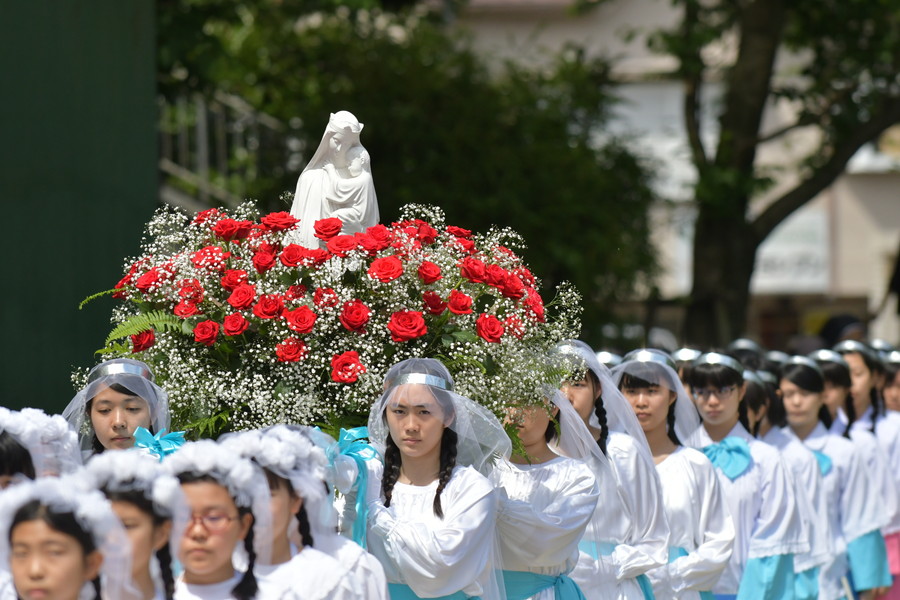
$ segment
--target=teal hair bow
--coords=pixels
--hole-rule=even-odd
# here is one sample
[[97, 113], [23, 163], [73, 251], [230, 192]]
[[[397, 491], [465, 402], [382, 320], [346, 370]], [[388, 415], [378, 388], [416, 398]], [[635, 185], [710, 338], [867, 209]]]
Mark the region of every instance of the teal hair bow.
[[707, 456], [714, 466], [721, 470], [730, 480], [734, 480], [742, 474], [750, 467], [752, 460], [749, 445], [745, 440], [735, 437], [727, 437], [720, 442], [703, 447], [702, 452]]
[[367, 509], [366, 495], [368, 472], [366, 461], [380, 458], [377, 452], [368, 442], [368, 427], [357, 427], [349, 430], [341, 429], [336, 443], [327, 452], [329, 464], [333, 466], [337, 455], [343, 455], [351, 458], [357, 463], [357, 473], [355, 485], [357, 492], [355, 507], [357, 516], [352, 528], [352, 539], [362, 547], [366, 549], [366, 537]]
[[134, 433], [135, 442], [135, 446], [147, 449], [150, 453], [159, 458], [160, 462], [168, 455], [173, 453], [185, 443], [184, 436], [184, 431], [165, 434], [165, 428], [153, 436], [148, 429], [141, 427], [137, 427]]

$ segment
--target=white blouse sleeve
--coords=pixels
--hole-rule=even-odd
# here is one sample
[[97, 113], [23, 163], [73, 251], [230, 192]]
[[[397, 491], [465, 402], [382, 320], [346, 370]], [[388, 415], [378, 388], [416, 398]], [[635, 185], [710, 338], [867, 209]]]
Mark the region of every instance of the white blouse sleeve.
[[854, 450], [847, 453], [847, 472], [842, 479], [843, 487], [840, 491], [840, 509], [842, 533], [845, 541], [849, 542], [865, 534], [880, 528], [884, 519], [879, 504], [879, 495], [865, 469], [863, 460], [855, 444], [850, 446]]
[[760, 441], [751, 446], [754, 462], [760, 462], [762, 487], [758, 495], [760, 504], [751, 537], [747, 559], [761, 558], [774, 555], [803, 553], [809, 551], [809, 543], [797, 505], [793, 486], [785, 466], [777, 450], [765, 445]]
[[503, 544], [504, 552], [511, 550], [524, 562], [536, 567], [552, 566], [564, 563], [573, 556], [596, 507], [599, 496], [599, 489], [595, 479], [587, 467], [567, 471], [570, 476], [561, 488], [553, 491], [553, 501], [545, 507], [526, 501], [512, 500], [501, 493], [497, 525]]
[[370, 534], [382, 537], [385, 550], [406, 583], [418, 596], [437, 597], [455, 593], [478, 579], [492, 560], [495, 540], [496, 499], [494, 490], [486, 479], [472, 471], [477, 477], [468, 477], [450, 489], [453, 479], [441, 495], [444, 517], [437, 526], [415, 522], [404, 522], [397, 518], [391, 508], [386, 508], [381, 500], [370, 503]]

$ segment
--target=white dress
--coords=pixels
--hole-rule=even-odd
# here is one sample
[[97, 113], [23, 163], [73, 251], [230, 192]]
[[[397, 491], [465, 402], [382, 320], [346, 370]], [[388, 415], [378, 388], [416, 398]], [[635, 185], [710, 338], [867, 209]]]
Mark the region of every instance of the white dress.
[[461, 591], [468, 596], [493, 600], [499, 595], [493, 575], [494, 563], [496, 509], [497, 499], [492, 484], [472, 467], [457, 466], [441, 495], [443, 520], [434, 514], [433, 507], [437, 480], [426, 486], [415, 486], [397, 482], [394, 486], [390, 506], [386, 508], [381, 500], [370, 504], [367, 541], [369, 551], [382, 563], [389, 584], [406, 584], [420, 597], [440, 597]]
[[353, 587], [353, 580], [344, 576], [347, 571], [334, 558], [314, 548], [304, 548], [299, 552], [295, 553], [288, 562], [272, 565], [255, 564], [254, 569], [260, 593], [267, 596], [289, 589], [299, 590], [303, 598], [310, 600], [354, 600], [358, 595]]
[[[596, 479], [587, 465], [576, 459], [559, 457], [540, 464], [524, 465], [503, 461], [497, 465], [491, 475], [491, 480], [500, 492], [497, 525], [500, 541], [500, 551], [504, 571], [524, 571], [553, 576], [569, 573], [574, 567], [579, 557], [578, 545], [597, 506], [599, 491]], [[531, 598], [542, 600], [552, 600], [556, 597], [551, 586]]]
[[[750, 560], [776, 556], [800, 554], [809, 551], [809, 544], [798, 510], [793, 488], [778, 450], [752, 437], [738, 421], [727, 437], [736, 437], [745, 441], [750, 448], [751, 461], [747, 470], [732, 480], [717, 468], [717, 473], [729, 512], [733, 519], [736, 537], [731, 558], [718, 583], [712, 590], [714, 594], [738, 594], [746, 566]], [[714, 443], [702, 425], [690, 436], [689, 445], [701, 449]], [[767, 582], [748, 582], [746, 583], [758, 589]]]
[[[220, 583], [203, 585], [185, 583], [182, 577], [176, 578], [173, 600], [232, 600], [231, 591], [243, 577], [243, 573], [237, 572], [233, 577]], [[295, 600], [298, 598], [289, 590], [269, 590], [264, 593], [261, 589], [256, 596], [256, 600]]]
[[832, 559], [833, 550], [824, 484], [819, 463], [812, 451], [807, 448], [794, 436], [779, 428], [772, 427], [761, 439], [766, 443], [778, 449], [793, 481], [800, 514], [805, 524], [811, 550], [807, 553], [795, 555], [795, 573], [801, 573], [826, 564]]
[[[644, 575], [650, 570], [666, 564], [668, 557], [669, 534], [658, 476], [650, 455], [639, 450], [636, 441], [626, 434], [612, 431], [607, 440], [608, 455], [616, 480], [616, 487], [601, 483], [601, 496], [594, 515], [582, 543], [578, 564], [569, 576], [579, 584], [587, 600], [644, 600], [644, 594], [636, 578]], [[592, 469], [597, 477], [604, 471], [600, 465], [592, 464]]]
[[694, 449], [680, 446], [656, 467], [660, 479], [667, 519], [670, 529], [670, 558], [674, 553], [683, 554], [674, 549], [682, 549], [688, 553], [669, 563], [648, 572], [653, 588], [656, 600], [700, 600], [700, 591], [711, 591], [725, 568], [731, 555], [735, 536], [734, 526], [726, 505], [715, 469], [705, 455]]
[[359, 599], [364, 600], [388, 600], [387, 584], [383, 568], [377, 559], [353, 541], [339, 534], [321, 535], [317, 534], [313, 541], [316, 549], [327, 554], [335, 559], [346, 570], [346, 577], [350, 579]]
[[[823, 479], [832, 539], [833, 554], [832, 560], [820, 570], [820, 600], [836, 600], [844, 596], [839, 579], [848, 572], [847, 543], [868, 533], [879, 529], [884, 520], [879, 506], [880, 500], [868, 476], [856, 445], [848, 439], [829, 433], [820, 422], [802, 443], [812, 450], [823, 453], [831, 460], [831, 467]], [[786, 433], [793, 434], [789, 429]]]

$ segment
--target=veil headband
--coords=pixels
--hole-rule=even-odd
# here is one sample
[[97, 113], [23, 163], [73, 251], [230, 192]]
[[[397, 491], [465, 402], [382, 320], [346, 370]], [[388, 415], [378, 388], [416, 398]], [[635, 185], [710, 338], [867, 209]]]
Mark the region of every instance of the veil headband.
[[694, 366], [705, 364], [714, 365], [721, 365], [729, 368], [743, 376], [744, 368], [743, 366], [738, 360], [726, 355], [714, 352], [709, 352], [702, 355], [695, 360]]
[[435, 375], [423, 373], [407, 373], [398, 376], [386, 382], [385, 387], [385, 391], [405, 384], [424, 384], [430, 386], [439, 388], [446, 391], [453, 391], [453, 383], [441, 377]]
[[100, 364], [89, 372], [88, 383], [91, 383], [105, 376], [121, 374], [127, 374], [136, 375], [153, 382], [155, 381], [154, 375], [147, 365], [136, 361], [132, 362], [110, 362]]

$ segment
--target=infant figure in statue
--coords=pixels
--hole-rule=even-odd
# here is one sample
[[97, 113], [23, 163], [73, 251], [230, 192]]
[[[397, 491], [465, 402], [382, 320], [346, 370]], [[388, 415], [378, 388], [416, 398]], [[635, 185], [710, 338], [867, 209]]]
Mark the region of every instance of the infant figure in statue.
[[333, 217], [340, 218], [343, 224], [341, 234], [352, 234], [365, 231], [369, 227], [378, 223], [379, 217], [377, 202], [371, 171], [369, 155], [358, 139], [363, 126], [350, 112], [340, 111], [331, 115], [323, 137], [314, 155], [301, 174], [297, 186], [291, 211], [292, 215], [301, 220], [291, 240], [307, 248], [318, 248], [325, 244], [315, 236], [314, 225], [317, 220]]

